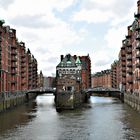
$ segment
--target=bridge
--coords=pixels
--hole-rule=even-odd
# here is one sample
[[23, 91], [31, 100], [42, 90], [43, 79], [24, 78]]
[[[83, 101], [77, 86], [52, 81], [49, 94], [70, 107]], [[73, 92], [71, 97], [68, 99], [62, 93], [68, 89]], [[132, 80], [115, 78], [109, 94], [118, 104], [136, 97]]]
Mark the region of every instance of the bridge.
[[47, 93], [45, 94], [49, 93], [53, 93], [55, 96], [56, 89], [50, 88], [39, 88], [37, 89], [29, 90], [25, 93], [31, 93], [42, 94]]
[[[91, 96], [105, 96], [114, 97], [118, 98], [123, 101], [123, 95], [122, 91], [121, 93], [119, 89], [111, 88], [99, 87], [95, 87], [97, 88], [90, 88], [83, 90], [82, 89], [82, 94], [85, 94], [85, 98], [87, 101], [90, 97]], [[44, 94], [48, 94], [53, 93], [53, 94], [56, 98], [56, 89], [50, 88], [44, 89], [46, 88], [37, 88], [39, 89], [29, 90], [26, 92], [27, 99], [28, 97], [29, 99], [28, 95], [29, 97], [30, 93], [36, 95], [36, 96], [39, 95]]]
[[[96, 95], [94, 94], [101, 96], [101, 95], [116, 96], [118, 97], [119, 96], [122, 94], [119, 89], [111, 88], [99, 87], [95, 87], [97, 88], [89, 88], [82, 91], [84, 92], [90, 96], [92, 95]], [[36, 93], [37, 95], [47, 93], [45, 94], [52, 93], [55, 95], [56, 93], [56, 89], [50, 88], [37, 88], [39, 89], [28, 90], [26, 93], [26, 94], [31, 93]]]
[[117, 93], [121, 91], [119, 89], [111, 88], [99, 87], [95, 87], [97, 88], [92, 88], [86, 89], [86, 92], [93, 93], [102, 93], [113, 92], [117, 92]]
[[94, 88], [90, 88], [85, 90], [85, 92], [90, 94], [90, 96], [94, 95], [99, 96], [108, 96], [120, 98], [122, 99], [123, 98], [123, 94], [119, 89], [111, 88], [100, 87], [96, 87]]

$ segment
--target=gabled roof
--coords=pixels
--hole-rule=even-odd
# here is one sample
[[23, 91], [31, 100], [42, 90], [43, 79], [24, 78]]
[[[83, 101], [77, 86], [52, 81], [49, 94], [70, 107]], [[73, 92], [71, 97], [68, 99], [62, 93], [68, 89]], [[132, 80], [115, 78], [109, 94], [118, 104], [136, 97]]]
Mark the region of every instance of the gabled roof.
[[57, 66], [58, 67], [76, 67], [76, 63], [74, 57], [69, 54], [67, 54], [63, 59]]
[[81, 59], [80, 61], [79, 55], [76, 60], [76, 64], [81, 64]]

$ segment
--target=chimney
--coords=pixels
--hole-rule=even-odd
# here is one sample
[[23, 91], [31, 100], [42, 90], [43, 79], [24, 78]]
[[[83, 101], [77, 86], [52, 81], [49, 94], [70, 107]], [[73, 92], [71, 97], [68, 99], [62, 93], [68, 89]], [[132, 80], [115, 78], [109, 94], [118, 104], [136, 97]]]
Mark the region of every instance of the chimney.
[[62, 54], [60, 60], [62, 61], [64, 58], [64, 56]]

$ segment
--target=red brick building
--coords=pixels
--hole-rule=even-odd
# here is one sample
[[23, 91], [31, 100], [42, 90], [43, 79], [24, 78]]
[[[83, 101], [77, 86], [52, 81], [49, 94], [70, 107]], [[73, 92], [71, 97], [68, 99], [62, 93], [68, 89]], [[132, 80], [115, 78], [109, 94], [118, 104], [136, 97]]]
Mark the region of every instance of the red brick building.
[[82, 89], [86, 89], [91, 87], [91, 61], [89, 55], [85, 56], [81, 56], [80, 58], [82, 65], [82, 72], [81, 70], [82, 76]]
[[[63, 83], [62, 85], [66, 87], [68, 87], [67, 83], [70, 83], [74, 85], [75, 83], [75, 88], [73, 85], [73, 87], [78, 90], [77, 91], [81, 89], [86, 89], [91, 87], [91, 61], [89, 55], [85, 56], [75, 56], [77, 55], [72, 56], [69, 54], [64, 57], [65, 56], [61, 55], [61, 61], [59, 65], [57, 67], [57, 73], [58, 71], [56, 78], [57, 76], [57, 87], [58, 85], [58, 84]], [[63, 77], [67, 77], [68, 78], [64, 80], [66, 81], [63, 80], [65, 79], [61, 78], [60, 79], [58, 77], [62, 77], [59, 75], [63, 75]], [[78, 77], [81, 78], [77, 80], [74, 78]], [[58, 83], [58, 78], [59, 80], [59, 82]], [[80, 83], [80, 84], [78, 83], [79, 81]], [[72, 85], [71, 86], [72, 88]], [[61, 88], [62, 90], [62, 87]]]
[[112, 88], [114, 88], [119, 89], [120, 85], [120, 62], [118, 61], [114, 61], [114, 62], [111, 66], [111, 74]]
[[37, 88], [37, 62], [36, 60], [31, 53], [30, 54], [28, 50], [26, 53], [26, 50], [25, 43], [21, 42], [18, 42], [16, 35], [16, 30], [14, 29], [12, 29], [8, 26], [4, 26], [4, 21], [1, 20], [0, 23], [0, 92], [9, 92], [21, 90], [25, 90], [30, 89]]
[[120, 84], [121, 90], [128, 92], [126, 93], [139, 92], [140, 90], [140, 0], [137, 3], [137, 13], [134, 15], [135, 19], [132, 25], [128, 26], [128, 32], [125, 38], [122, 42], [122, 46], [119, 53], [119, 66], [120, 72], [119, 70], [120, 78]]
[[38, 88], [43, 88], [44, 86], [44, 77], [42, 71], [40, 71], [40, 73], [38, 75]]
[[111, 74], [111, 70], [103, 70], [105, 71], [98, 72], [92, 76], [92, 87], [104, 87], [108, 88], [112, 87]]

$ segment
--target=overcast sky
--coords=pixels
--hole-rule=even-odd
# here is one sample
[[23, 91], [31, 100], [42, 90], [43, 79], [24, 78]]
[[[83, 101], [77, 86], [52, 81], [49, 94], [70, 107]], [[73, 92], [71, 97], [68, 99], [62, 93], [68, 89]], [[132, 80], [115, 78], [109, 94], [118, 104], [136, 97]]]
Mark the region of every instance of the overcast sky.
[[85, 55], [89, 54], [91, 59], [92, 65], [92, 73], [105, 69], [110, 68], [111, 63], [118, 58], [118, 54], [121, 46], [121, 43], [127, 33], [127, 26], [132, 24], [134, 18], [134, 14], [137, 10], [137, 0], [0, 0], [0, 19], [5, 19], [5, 25], [10, 25], [11, 28], [15, 28], [17, 31], [17, 37], [19, 41], [25, 42], [27, 48], [29, 48], [34, 55], [38, 62], [38, 69], [43, 71], [44, 76], [51, 76], [55, 71], [56, 65], [59, 63], [61, 54], [65, 55], [69, 53], [79, 55]]

